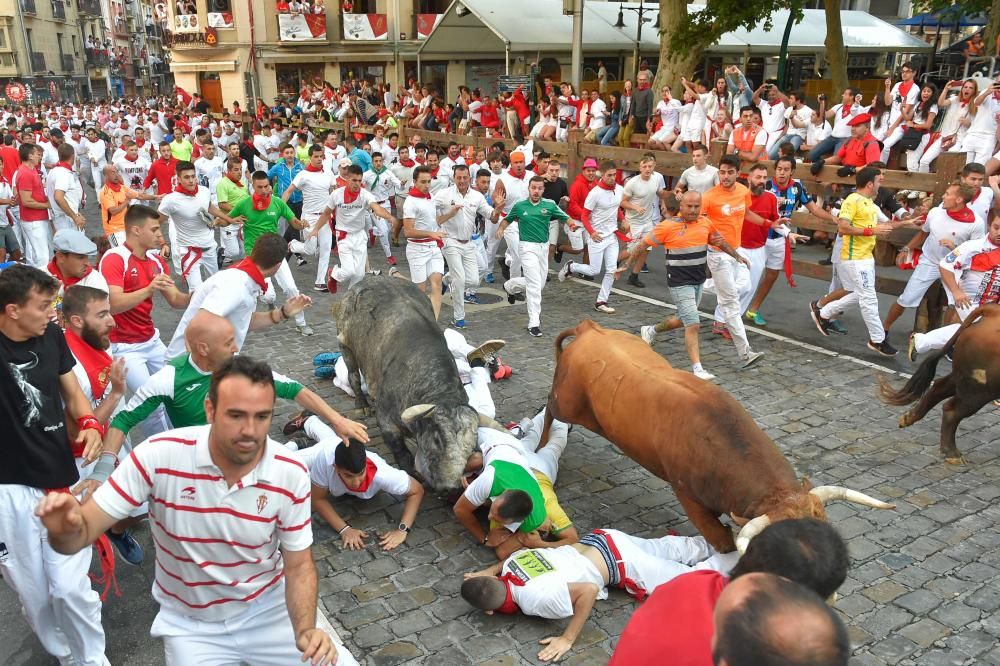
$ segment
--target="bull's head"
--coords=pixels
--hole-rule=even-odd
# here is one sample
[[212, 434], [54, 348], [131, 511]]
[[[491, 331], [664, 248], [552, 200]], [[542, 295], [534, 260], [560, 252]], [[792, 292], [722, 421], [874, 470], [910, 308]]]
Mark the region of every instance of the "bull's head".
[[808, 490], [808, 482], [804, 482], [802, 493], [792, 495], [774, 509], [747, 522], [741, 529], [736, 539], [736, 545], [739, 552], [744, 553], [750, 541], [774, 521], [786, 519], [811, 517], [825, 520], [825, 503], [835, 500], [842, 500], [880, 509], [894, 509], [896, 505], [883, 502], [863, 493], [838, 486], [822, 486]]
[[504, 429], [492, 419], [481, 414], [468, 405], [442, 406], [431, 404], [419, 404], [407, 408], [401, 414], [401, 421], [414, 441], [414, 468], [435, 490], [449, 490], [458, 487], [468, 459], [477, 446], [477, 427], [490, 427]]

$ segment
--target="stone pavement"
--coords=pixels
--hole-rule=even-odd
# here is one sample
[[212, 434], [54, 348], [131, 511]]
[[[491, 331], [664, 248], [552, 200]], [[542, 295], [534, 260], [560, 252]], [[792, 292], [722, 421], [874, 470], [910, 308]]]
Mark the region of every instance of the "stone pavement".
[[[958, 444], [970, 461], [966, 467], [945, 467], [937, 453], [939, 410], [908, 430], [895, 427], [900, 409], [886, 407], [875, 398], [875, 369], [847, 356], [821, 353], [792, 343], [753, 334], [751, 344], [768, 355], [753, 369], [738, 371], [731, 346], [706, 332], [702, 336], [703, 360], [788, 456], [794, 468], [817, 484], [842, 484], [897, 503], [896, 511], [878, 511], [840, 502], [828, 506], [829, 518], [849, 543], [853, 564], [836, 606], [848, 622], [858, 664], [1000, 664], [1000, 530], [1000, 482], [1000, 429], [995, 408], [987, 408], [960, 427]], [[442, 499], [428, 496], [406, 543], [391, 554], [380, 553], [373, 537], [364, 551], [342, 551], [336, 534], [318, 519], [314, 524], [322, 606], [352, 651], [366, 664], [537, 664], [538, 638], [558, 634], [566, 624], [525, 617], [488, 616], [471, 610], [458, 594], [462, 573], [489, 565], [493, 554], [471, 542]], [[554, 335], [586, 318], [629, 331], [662, 318], [667, 311], [660, 305], [617, 295], [612, 299], [619, 312], [609, 316], [591, 310], [597, 284], [574, 280], [561, 285], [553, 278], [543, 295], [543, 339], [527, 336], [524, 303], [511, 306], [498, 297], [487, 307], [468, 306], [466, 337], [474, 344], [486, 338], [505, 338], [504, 361], [514, 367], [514, 378], [492, 386], [499, 421], [533, 415], [545, 401], [552, 377]], [[556, 486], [562, 504], [581, 530], [609, 526], [642, 536], [657, 536], [672, 528], [687, 536], [694, 533], [668, 486], [619, 453], [609, 442], [581, 428], [573, 429]], [[340, 296], [319, 294], [307, 316], [318, 335], [302, 339], [289, 324], [249, 335], [244, 353], [269, 360], [279, 371], [304, 381], [338, 409], [357, 419], [351, 400], [328, 381], [311, 379], [313, 354], [338, 347], [329, 306]], [[141, 570], [118, 567], [127, 598], [110, 598], [104, 610], [113, 664], [162, 664], [162, 648], [146, 633], [156, 608], [147, 593], [152, 575], [152, 545], [144, 528], [139, 535], [149, 555]], [[615, 590], [599, 604], [564, 664], [604, 664], [636, 603], [623, 593]], [[12, 595], [0, 585], [0, 663], [30, 665], [51, 663], [14, 608]], [[368, 502], [337, 500], [337, 509], [353, 526], [374, 531], [391, 530], [400, 520], [402, 501], [382, 495]], [[689, 367], [680, 334], [661, 335], [655, 347], [678, 367]], [[179, 316], [159, 301], [156, 321], [167, 338]], [[292, 269], [299, 284], [311, 289], [314, 265]], [[273, 435], [296, 409], [288, 402], [277, 407]], [[372, 418], [373, 447], [385, 454]], [[646, 283], [663, 280], [655, 266]], [[440, 319], [449, 321], [451, 310], [445, 305]]]

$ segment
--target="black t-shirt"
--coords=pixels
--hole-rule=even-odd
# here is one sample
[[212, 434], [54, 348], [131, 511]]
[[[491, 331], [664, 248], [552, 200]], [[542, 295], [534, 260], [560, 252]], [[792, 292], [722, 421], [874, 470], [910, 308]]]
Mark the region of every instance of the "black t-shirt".
[[543, 198], [549, 199], [558, 205], [563, 196], [568, 198], [569, 194], [568, 188], [565, 182], [562, 178], [558, 178], [554, 181], [550, 183], [547, 179], [544, 184]]
[[79, 477], [68, 439], [64, 422], [64, 410], [59, 381], [60, 376], [72, 371], [76, 362], [59, 327], [51, 322], [42, 336], [15, 343], [0, 332], [0, 428], [3, 434], [0, 449], [3, 453], [3, 463], [0, 467], [0, 484], [24, 485], [42, 489], [74, 486]]

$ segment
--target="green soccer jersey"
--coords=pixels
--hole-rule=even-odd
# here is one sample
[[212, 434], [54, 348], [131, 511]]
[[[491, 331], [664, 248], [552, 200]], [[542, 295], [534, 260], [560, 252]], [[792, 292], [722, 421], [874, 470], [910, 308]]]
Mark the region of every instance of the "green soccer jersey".
[[216, 183], [216, 194], [219, 204], [226, 203], [233, 207], [244, 199], [250, 197], [246, 185], [234, 183], [228, 176], [224, 176]]
[[[187, 352], [170, 361], [147, 381], [133, 396], [124, 409], [112, 419], [110, 426], [127, 434], [134, 427], [146, 419], [159, 406], [163, 405], [174, 429], [206, 424], [207, 420], [204, 408], [212, 373], [202, 371], [193, 364]], [[303, 388], [301, 384], [277, 373], [273, 373], [277, 398], [294, 400]]]
[[542, 198], [537, 204], [533, 204], [529, 199], [522, 200], [515, 204], [506, 216], [509, 223], [518, 223], [519, 239], [524, 242], [541, 243], [547, 243], [549, 236], [549, 223], [553, 220], [568, 220], [568, 215], [563, 211], [551, 200]]
[[521, 465], [503, 460], [495, 460], [488, 465], [494, 469], [494, 479], [489, 495], [492, 500], [507, 490], [521, 490], [529, 494], [532, 501], [532, 511], [519, 526], [518, 531], [526, 533], [536, 530], [544, 524], [547, 516], [544, 498], [536, 478], [525, 468]]
[[277, 233], [279, 220], [283, 218], [287, 221], [295, 220], [295, 215], [288, 205], [279, 197], [272, 195], [267, 209], [257, 211], [253, 206], [252, 197], [248, 197], [237, 203], [229, 213], [230, 217], [237, 217], [242, 215], [245, 219], [243, 226], [244, 252], [249, 256], [258, 237], [265, 233]]

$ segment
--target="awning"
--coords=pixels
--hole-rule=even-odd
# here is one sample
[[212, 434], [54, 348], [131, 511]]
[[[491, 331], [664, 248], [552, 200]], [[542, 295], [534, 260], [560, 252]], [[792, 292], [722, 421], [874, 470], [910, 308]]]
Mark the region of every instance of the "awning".
[[236, 71], [237, 65], [237, 61], [233, 60], [219, 61], [206, 61], [196, 60], [188, 62], [177, 60], [178, 55], [184, 51], [179, 52], [175, 52], [174, 59], [170, 64], [170, 71], [175, 73], [180, 72], [225, 71]]
[[[562, 14], [562, 0], [454, 0], [436, 28], [420, 47], [421, 56], [435, 55], [452, 56], [535, 51], [548, 53], [569, 52], [572, 48], [572, 16]], [[915, 52], [932, 50], [933, 46], [866, 12], [856, 11], [840, 11], [845, 45], [848, 52]], [[634, 47], [638, 14], [631, 11], [623, 11], [624, 28], [616, 28], [619, 8], [618, 3], [592, 1], [583, 3], [583, 53], [631, 52]], [[772, 29], [766, 32], [762, 27], [728, 33], [707, 49], [707, 53], [725, 53], [778, 54], [788, 10], [779, 10], [772, 15]], [[826, 22], [824, 10], [806, 9], [803, 20], [793, 28], [788, 49], [789, 53], [815, 53], [825, 48]], [[659, 37], [652, 24], [656, 17], [655, 10], [645, 16], [652, 21], [644, 26], [641, 47], [642, 53], [656, 53], [659, 49]], [[693, 13], [702, 10], [704, 5], [688, 5], [688, 11]], [[622, 3], [627, 7], [638, 7], [638, 3]]]
[[984, 13], [969, 15], [960, 13], [960, 7], [958, 11], [948, 11], [930, 12], [917, 14], [909, 18], [898, 21], [895, 25], [911, 27], [935, 27], [940, 26], [945, 28], [960, 27], [972, 27], [985, 26], [989, 21]]

